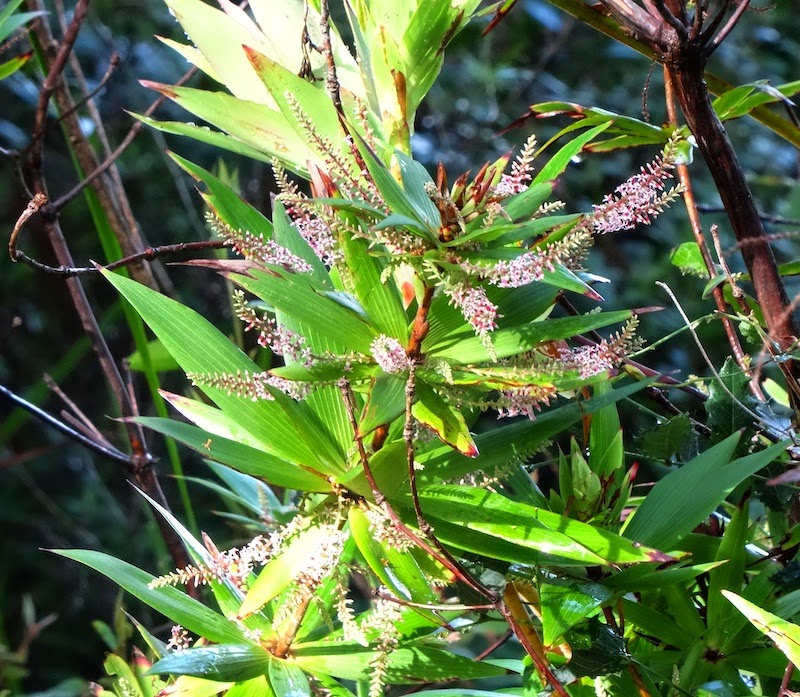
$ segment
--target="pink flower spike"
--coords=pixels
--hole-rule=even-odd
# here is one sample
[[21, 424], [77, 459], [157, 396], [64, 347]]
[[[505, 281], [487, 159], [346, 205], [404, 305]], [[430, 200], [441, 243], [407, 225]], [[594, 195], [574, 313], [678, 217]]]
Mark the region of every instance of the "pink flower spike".
[[370, 350], [373, 358], [383, 371], [391, 374], [403, 372], [409, 368], [410, 362], [405, 350], [396, 338], [380, 335], [371, 344]]
[[497, 328], [496, 320], [497, 316], [497, 306], [490, 302], [483, 288], [470, 286], [465, 282], [460, 282], [454, 286], [445, 288], [445, 293], [451, 298], [451, 303], [458, 307], [464, 317], [470, 324], [478, 335], [485, 335]]

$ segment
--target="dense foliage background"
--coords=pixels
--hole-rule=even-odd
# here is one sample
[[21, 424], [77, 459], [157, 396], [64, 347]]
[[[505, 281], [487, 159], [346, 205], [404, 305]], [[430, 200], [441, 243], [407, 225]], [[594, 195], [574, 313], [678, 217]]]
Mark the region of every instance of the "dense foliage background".
[[[80, 694], [84, 680], [100, 676], [103, 651], [126, 638], [112, 632], [119, 591], [81, 566], [42, 552], [48, 548], [89, 548], [105, 550], [143, 568], [167, 570], [163, 546], [151, 516], [115, 466], [46, 429], [28, 415], [0, 401], [0, 648], [0, 688], [30, 693], [58, 688], [53, 694]], [[643, 99], [653, 123], [665, 121], [660, 69], [636, 53], [606, 39], [541, 0], [524, 0], [489, 36], [480, 39], [481, 22], [472, 25], [449, 47], [441, 78], [419, 112], [414, 154], [432, 168], [439, 160], [455, 173], [504, 154], [535, 131], [542, 142], [565, 123], [532, 119], [498, 136], [533, 103], [564, 100], [641, 116]], [[60, 279], [12, 263], [0, 254], [0, 383], [55, 413], [63, 406], [41, 381], [47, 372], [103, 430], [112, 433], [120, 427], [103, 416], [111, 411], [109, 398]], [[154, 34], [181, 39], [180, 31], [160, 1], [94, 2], [75, 48], [90, 88], [102, 79], [113, 53], [120, 55], [119, 65], [95, 100], [113, 148], [133, 125], [125, 110], [143, 112], [154, 96], [137, 83], [142, 78], [173, 84], [187, 68], [180, 58], [153, 39]], [[219, 151], [145, 129], [118, 162], [139, 225], [151, 245], [207, 238], [194, 183], [165, 156], [167, 146], [210, 169], [218, 166]], [[676, 289], [690, 318], [710, 312], [710, 302], [701, 298], [703, 280], [682, 276], [669, 262], [670, 251], [690, 237], [685, 217], [674, 209], [649, 228], [602, 239], [592, 253], [592, 271], [612, 280], [602, 288], [607, 309], [670, 305], [653, 283], [661, 279]], [[790, 1], [748, 11], [733, 37], [713, 57], [713, 70], [734, 85], [764, 79], [779, 85], [800, 76], [800, 18]], [[763, 213], [789, 219], [790, 225], [770, 223], [770, 231], [785, 233], [800, 229], [800, 161], [796, 150], [750, 119], [730, 123], [730, 130]], [[0, 145], [6, 153], [0, 176], [2, 229], [9, 231], [28, 199], [19, 182], [15, 152], [26, 147], [41, 77], [32, 64], [0, 84]], [[568, 171], [556, 192], [575, 210], [587, 209], [653, 154], [639, 151], [600, 157], [586, 156]], [[215, 320], [222, 332], [234, 332], [226, 288], [201, 269], [169, 268], [176, 295]], [[134, 349], [121, 321], [118, 297], [99, 279], [86, 284], [115, 355], [128, 355]], [[268, 211], [273, 183], [268, 166], [226, 154], [224, 168], [234, 176], [245, 198]], [[680, 334], [648, 357], [650, 366], [682, 377], [709, 371], [686, 334]], [[63, 212], [63, 224], [76, 260], [103, 259], [86, 207], [80, 196]], [[189, 484], [200, 525], [219, 541], [237, 542], [238, 530], [214, 513], [226, 504], [201, 485]], [[69, 189], [77, 179], [55, 122], [46, 132], [47, 172], [53, 195]], [[651, 342], [682, 326], [672, 309], [645, 316], [640, 333]], [[729, 351], [718, 323], [700, 328], [707, 349], [718, 367]], [[699, 202], [714, 208], [719, 203], [699, 160], [693, 169]], [[198, 456], [182, 451], [186, 476], [207, 478], [210, 474]], [[773, 245], [781, 263], [795, 258], [796, 243], [791, 233]], [[703, 222], [720, 222], [724, 247], [733, 245], [722, 216], [710, 212]], [[28, 646], [26, 635], [34, 620], [53, 617]], [[33, 254], [45, 247], [34, 223], [26, 244]], [[181, 111], [165, 103], [157, 114], [162, 118], [184, 118]], [[647, 428], [638, 411], [627, 414], [631, 430]], [[176, 484], [163, 477], [168, 500], [178, 503]], [[143, 381], [134, 373], [134, 388], [147, 405]], [[153, 448], [167, 468], [162, 443], [153, 436]], [[30, 672], [21, 681], [12, 666], [17, 660]], [[686, 397], [674, 395], [681, 407], [701, 409]], [[165, 376], [166, 386], [183, 384], [181, 376]], [[137, 606], [138, 619], [153, 619]], [[22, 645], [25, 656], [9, 655]], [[23, 38], [9, 52], [26, 47]]]

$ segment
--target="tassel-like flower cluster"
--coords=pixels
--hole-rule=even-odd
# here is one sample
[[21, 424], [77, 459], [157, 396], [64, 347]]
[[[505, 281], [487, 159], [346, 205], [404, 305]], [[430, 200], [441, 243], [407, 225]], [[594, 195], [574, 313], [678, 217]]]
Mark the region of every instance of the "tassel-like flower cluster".
[[488, 299], [485, 289], [479, 286], [472, 286], [462, 280], [454, 285], [445, 287], [444, 292], [449, 296], [451, 303], [459, 309], [467, 322], [472, 326], [476, 334], [483, 336], [497, 328], [496, 320], [498, 315], [498, 307]]
[[203, 373], [187, 373], [187, 377], [195, 384], [208, 386], [255, 401], [262, 400], [274, 400], [272, 390], [278, 390], [299, 401], [307, 397], [311, 389], [308, 384], [290, 380], [273, 375], [268, 372], [251, 373], [247, 371], [237, 371], [237, 374]]
[[181, 651], [187, 649], [191, 646], [191, 640], [187, 631], [179, 625], [174, 625], [171, 630], [171, 635], [169, 640], [166, 645], [167, 650]]
[[311, 266], [305, 261], [272, 240], [248, 231], [236, 230], [213, 214], [209, 212], [206, 217], [208, 223], [236, 252], [248, 260], [263, 264], [281, 267], [293, 273], [303, 273], [311, 271]]
[[189, 565], [170, 573], [152, 580], [149, 584], [150, 589], [173, 585], [186, 585], [190, 583], [204, 585], [216, 580], [229, 581], [239, 588], [246, 588], [248, 578], [255, 568], [262, 566], [282, 551], [287, 541], [294, 537], [308, 526], [308, 520], [298, 516], [282, 528], [267, 536], [259, 535], [242, 547], [220, 551], [207, 534], [203, 533], [203, 540], [209, 553], [209, 561], [207, 565]]
[[371, 344], [370, 348], [372, 356], [375, 361], [384, 372], [392, 374], [400, 373], [408, 370], [410, 363], [409, 359], [404, 348], [396, 338], [380, 335]]
[[535, 412], [541, 411], [542, 405], [549, 405], [551, 399], [556, 395], [557, 391], [553, 385], [528, 385], [510, 390], [502, 391], [498, 399], [493, 404], [498, 413], [498, 418], [507, 418], [525, 415], [531, 420], [535, 420]]
[[677, 156], [676, 143], [670, 142], [655, 160], [642, 168], [640, 172], [627, 180], [615, 189], [614, 193], [605, 196], [602, 203], [594, 206], [594, 211], [588, 218], [587, 222], [595, 233], [602, 234], [632, 229], [639, 224], [649, 224], [674, 200], [682, 193], [682, 187], [676, 186], [666, 191], [666, 181], [673, 178], [672, 172]]
[[581, 379], [586, 379], [616, 367], [633, 351], [639, 346], [639, 341], [635, 336], [635, 331], [638, 324], [638, 318], [634, 316], [630, 319], [622, 330], [610, 338], [597, 343], [573, 348], [562, 348], [558, 356], [566, 368], [579, 370]]
[[274, 354], [282, 356], [287, 360], [301, 363], [307, 366], [311, 365], [313, 361], [313, 355], [303, 336], [291, 331], [277, 323], [276, 319], [272, 318], [265, 314], [260, 314], [245, 301], [244, 293], [237, 290], [234, 294], [234, 311], [241, 320], [246, 323], [245, 331], [258, 331], [257, 343], [264, 348], [269, 348]]
[[494, 198], [506, 198], [526, 190], [532, 178], [532, 164], [534, 159], [537, 142], [535, 135], [531, 135], [526, 142], [517, 158], [512, 164], [511, 173], [502, 175], [500, 181], [493, 191]]

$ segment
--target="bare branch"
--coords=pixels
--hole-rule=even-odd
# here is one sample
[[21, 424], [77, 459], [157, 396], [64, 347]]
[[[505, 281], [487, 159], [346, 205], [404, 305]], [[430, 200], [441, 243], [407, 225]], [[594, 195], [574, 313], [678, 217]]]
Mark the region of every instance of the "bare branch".
[[0, 395], [16, 406], [23, 408], [42, 422], [97, 453], [112, 460], [130, 467], [140, 466], [141, 463], [137, 456], [128, 455], [116, 449], [98, 442], [69, 426], [55, 417], [29, 402], [0, 383]]
[[706, 56], [710, 56], [736, 26], [749, 5], [750, 0], [739, 0], [738, 5], [727, 22], [708, 45], [706, 49]]
[[138, 253], [103, 266], [79, 267], [61, 265], [56, 267], [45, 264], [29, 257], [18, 249], [14, 250], [15, 260], [23, 263], [36, 270], [65, 278], [95, 274], [103, 270], [111, 271], [143, 260], [151, 261], [159, 257], [185, 251], [192, 251], [223, 248], [228, 244], [222, 240], [207, 240], [197, 242], [179, 243], [148, 248]]
[[648, 12], [632, 0], [602, 0], [602, 4], [608, 9], [610, 13], [620, 21], [622, 25], [635, 33], [641, 39], [649, 43], [656, 43], [660, 30], [660, 22]]
[[683, 40], [688, 37], [688, 32], [687, 28], [669, 9], [663, 0], [654, 0], [657, 9], [662, 18], [675, 30], [679, 38]]

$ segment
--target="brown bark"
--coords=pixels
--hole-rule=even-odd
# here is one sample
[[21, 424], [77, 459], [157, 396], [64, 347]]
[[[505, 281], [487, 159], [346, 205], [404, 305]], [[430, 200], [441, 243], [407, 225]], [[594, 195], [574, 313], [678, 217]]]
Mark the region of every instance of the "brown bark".
[[[800, 333], [768, 239], [735, 151], [724, 127], [713, 108], [703, 75], [706, 61], [704, 47], [690, 41], [680, 43], [665, 56], [665, 65], [675, 88], [675, 94], [687, 123], [708, 166], [716, 185], [738, 243], [766, 322], [769, 336], [782, 351], [790, 348]], [[797, 377], [797, 366], [792, 371]]]

